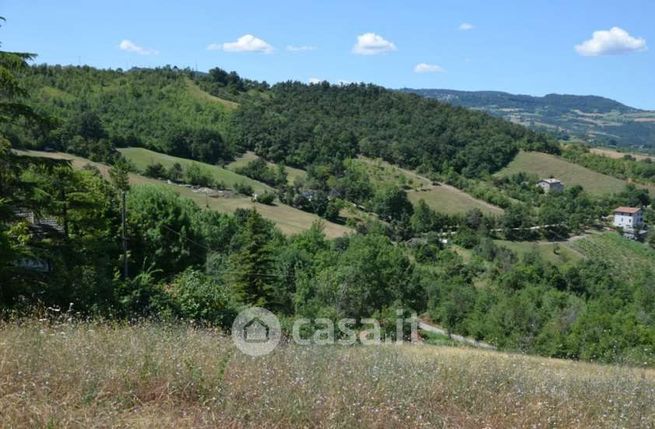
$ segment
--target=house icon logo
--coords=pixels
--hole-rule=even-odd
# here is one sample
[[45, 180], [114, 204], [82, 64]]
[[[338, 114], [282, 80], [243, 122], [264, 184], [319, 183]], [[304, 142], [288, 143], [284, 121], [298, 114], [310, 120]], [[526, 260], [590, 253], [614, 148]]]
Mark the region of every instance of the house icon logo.
[[265, 355], [273, 351], [279, 342], [281, 337], [281, 330], [279, 321], [275, 315], [269, 311], [265, 309], [257, 307], [250, 307], [239, 313], [232, 326], [232, 337], [235, 344], [239, 350], [246, 354], [253, 356], [260, 356]]
[[268, 341], [269, 335], [269, 330], [268, 326], [263, 323], [258, 319], [253, 319], [245, 326], [244, 337], [247, 343], [260, 343]]

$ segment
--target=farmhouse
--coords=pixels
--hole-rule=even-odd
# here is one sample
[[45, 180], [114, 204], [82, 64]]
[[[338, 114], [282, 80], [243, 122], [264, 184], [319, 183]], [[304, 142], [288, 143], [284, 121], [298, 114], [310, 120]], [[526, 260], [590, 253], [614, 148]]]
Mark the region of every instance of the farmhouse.
[[620, 227], [624, 229], [629, 230], [637, 229], [643, 225], [643, 212], [641, 208], [629, 207], [619, 207], [614, 210], [613, 226]]
[[563, 183], [559, 180], [554, 178], [550, 178], [546, 179], [541, 179], [537, 184], [537, 186], [541, 187], [546, 193], [550, 192], [554, 192], [558, 193], [563, 191], [564, 187]]
[[644, 229], [643, 212], [642, 208], [628, 207], [619, 207], [613, 211], [613, 226], [622, 228], [623, 234], [626, 238], [642, 240], [647, 230]]

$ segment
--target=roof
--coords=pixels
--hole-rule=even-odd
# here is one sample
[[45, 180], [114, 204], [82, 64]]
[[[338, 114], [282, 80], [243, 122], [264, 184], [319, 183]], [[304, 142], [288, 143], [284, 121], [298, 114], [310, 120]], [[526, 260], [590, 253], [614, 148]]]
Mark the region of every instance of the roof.
[[547, 179], [542, 179], [538, 182], [545, 182], [551, 184], [560, 183], [562, 182], [558, 179], [553, 178], [549, 178]]
[[641, 208], [629, 207], [619, 207], [614, 210], [614, 213], [624, 213], [633, 214], [637, 213], [641, 211]]

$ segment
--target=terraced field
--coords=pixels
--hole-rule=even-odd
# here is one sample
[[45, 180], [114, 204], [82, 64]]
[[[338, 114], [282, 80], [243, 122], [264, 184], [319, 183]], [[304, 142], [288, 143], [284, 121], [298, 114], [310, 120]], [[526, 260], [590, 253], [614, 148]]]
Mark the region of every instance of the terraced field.
[[[327, 237], [334, 238], [342, 236], [352, 232], [351, 228], [321, 219], [317, 216], [280, 203], [271, 206], [253, 202], [249, 197], [239, 196], [215, 198], [209, 197], [204, 193], [182, 186], [171, 184], [136, 174], [130, 173], [130, 182], [134, 185], [153, 185], [165, 187], [172, 189], [181, 196], [191, 199], [201, 207], [205, 207], [223, 213], [231, 213], [240, 208], [254, 208], [263, 216], [275, 223], [282, 232], [289, 235], [299, 233], [310, 228], [315, 221], [321, 221]], [[87, 165], [95, 166], [104, 176], [108, 177], [109, 166], [69, 154], [53, 152], [27, 151], [16, 151], [21, 155], [53, 158], [70, 160], [73, 167], [79, 169]], [[236, 180], [244, 180], [245, 178], [230, 171], [216, 167], [215, 174], [224, 174], [221, 170], [226, 171]], [[140, 151], [151, 152], [141, 148]], [[206, 164], [199, 163], [204, 166], [211, 167]], [[145, 152], [135, 152], [141, 155]], [[164, 159], [160, 157], [156, 159]]]
[[520, 152], [511, 163], [496, 175], [507, 176], [521, 172], [533, 173], [543, 178], [551, 177], [555, 177], [563, 181], [565, 185], [580, 185], [588, 192], [595, 195], [600, 195], [620, 192], [624, 189], [626, 182], [610, 176], [595, 172], [586, 168], [567, 161], [556, 156], [539, 152]]

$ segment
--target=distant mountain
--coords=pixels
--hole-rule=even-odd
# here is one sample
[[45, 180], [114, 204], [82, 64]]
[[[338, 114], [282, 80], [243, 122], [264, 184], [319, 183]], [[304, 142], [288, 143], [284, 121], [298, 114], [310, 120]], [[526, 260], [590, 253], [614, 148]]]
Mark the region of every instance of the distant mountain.
[[637, 109], [604, 97], [551, 94], [541, 97], [513, 94], [495, 91], [463, 91], [439, 89], [402, 89], [404, 91], [456, 105], [488, 112], [492, 114], [532, 128], [551, 132], [563, 139], [572, 138], [582, 139], [592, 144], [609, 145], [655, 150], [655, 112]]

